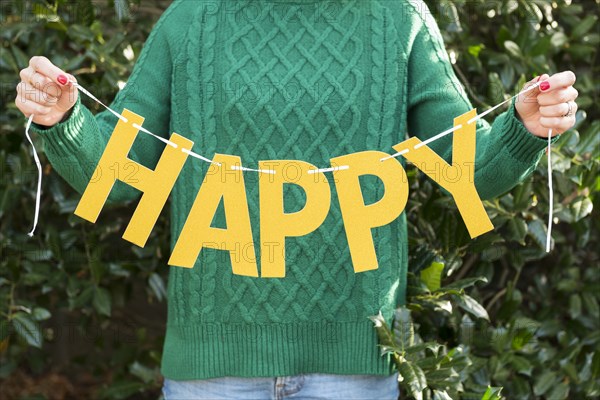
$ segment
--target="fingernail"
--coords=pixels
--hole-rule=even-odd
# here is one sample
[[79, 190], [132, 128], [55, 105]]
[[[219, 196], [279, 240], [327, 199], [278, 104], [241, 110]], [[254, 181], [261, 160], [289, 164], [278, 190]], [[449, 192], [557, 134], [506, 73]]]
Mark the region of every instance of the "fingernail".
[[550, 89], [550, 84], [546, 81], [545, 81], [540, 84], [540, 89], [543, 91], [548, 91], [546, 90]]
[[64, 75], [59, 75], [57, 78], [58, 83], [60, 83], [62, 85], [66, 85], [68, 82], [68, 78]]

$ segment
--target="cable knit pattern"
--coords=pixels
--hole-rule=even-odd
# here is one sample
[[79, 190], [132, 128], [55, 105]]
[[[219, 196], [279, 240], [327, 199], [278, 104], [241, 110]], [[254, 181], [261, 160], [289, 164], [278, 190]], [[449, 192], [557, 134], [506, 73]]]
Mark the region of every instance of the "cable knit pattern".
[[[445, 55], [440, 35], [422, 2], [393, 0], [177, 0], [161, 18], [145, 46], [126, 88], [111, 106], [120, 111], [125, 107], [146, 117], [144, 125], [167, 138], [174, 131], [194, 141], [193, 151], [211, 158], [215, 153], [239, 155], [245, 167], [256, 168], [259, 161], [297, 159], [328, 168], [331, 158], [365, 150], [393, 151], [391, 146], [403, 140], [408, 131], [424, 140], [452, 125], [452, 119], [470, 110], [470, 103], [462, 92], [442, 97], [435, 91], [456, 81]], [[281, 376], [315, 372], [342, 374], [391, 374], [390, 356], [380, 357], [376, 333], [368, 316], [381, 312], [390, 323], [395, 306], [405, 302], [407, 259], [406, 214], [389, 225], [372, 230], [380, 268], [356, 274], [353, 269], [333, 177], [327, 174], [332, 192], [330, 211], [321, 227], [308, 235], [286, 239], [286, 278], [258, 278], [233, 275], [228, 252], [203, 248], [193, 269], [169, 267], [167, 328], [161, 370], [170, 379], [199, 379], [223, 376]], [[479, 193], [492, 196], [513, 186], [534, 168], [545, 147], [545, 141], [531, 136], [514, 116], [514, 106], [491, 126], [484, 121], [478, 126], [476, 182]], [[79, 101], [70, 118], [48, 130], [33, 129], [43, 135], [47, 156], [57, 171], [79, 191], [83, 191], [116, 122], [106, 111], [94, 117]], [[171, 246], [175, 245], [209, 165], [191, 156], [183, 167], [171, 195]], [[255, 247], [260, 269], [259, 192], [256, 172], [244, 173]], [[156, 163], [165, 145], [142, 133], [132, 148], [132, 159], [150, 166]], [[305, 195], [296, 185], [286, 185], [283, 202], [287, 213], [304, 207]], [[381, 182], [370, 175], [361, 180], [365, 204], [376, 202], [383, 194]], [[138, 194], [125, 185], [115, 185], [111, 199], [134, 200]], [[431, 147], [449, 160], [451, 142], [439, 140]], [[226, 228], [224, 210], [218, 210], [212, 225]], [[477, 171], [509, 171], [493, 178]], [[243, 255], [247, 244], [242, 243], [237, 256]]]

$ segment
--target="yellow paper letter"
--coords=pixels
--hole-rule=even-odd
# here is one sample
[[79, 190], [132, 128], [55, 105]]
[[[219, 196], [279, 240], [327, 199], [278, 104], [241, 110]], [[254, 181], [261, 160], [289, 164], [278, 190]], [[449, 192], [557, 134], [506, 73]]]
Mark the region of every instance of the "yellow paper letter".
[[[241, 170], [233, 170], [232, 166], [241, 166], [241, 159], [237, 156], [216, 154], [213, 159], [213, 163], [206, 174], [168, 263], [169, 265], [192, 268], [202, 248], [206, 247], [229, 251], [233, 274], [258, 277], [258, 273], [243, 174]], [[211, 227], [211, 223], [222, 198], [227, 229]]]
[[94, 173], [97, 179], [89, 183], [75, 211], [76, 215], [91, 222], [95, 223], [114, 185], [115, 181], [119, 180], [143, 192], [141, 199], [131, 219], [123, 236], [124, 239], [143, 248], [165, 204], [169, 194], [188, 155], [181, 149], [192, 149], [193, 142], [175, 133], [170, 137], [170, 141], [176, 144], [177, 148], [167, 145], [154, 170], [148, 168], [131, 160], [127, 156], [139, 131], [132, 124], [142, 125], [144, 118], [124, 108], [122, 114], [129, 122], [119, 120], [102, 155]]
[[476, 116], [476, 110], [474, 109], [454, 119], [454, 126], [462, 125], [462, 127], [453, 133], [452, 160], [452, 165], [450, 165], [432, 150], [415, 137], [392, 147], [399, 152], [408, 149], [408, 152], [402, 155], [450, 193], [454, 199], [471, 237], [474, 238], [493, 229], [493, 226], [484, 208], [475, 186], [474, 177], [476, 141], [476, 122], [469, 124], [468, 121]]
[[[329, 210], [331, 198], [330, 187], [327, 179], [322, 172], [307, 173], [311, 170], [318, 170], [314, 165], [301, 161], [282, 160], [278, 161], [259, 161], [259, 169], [275, 171], [275, 174], [260, 173], [259, 178], [260, 213], [261, 255], [261, 277], [285, 277], [285, 238], [289, 236], [303, 236], [317, 229], [325, 219]], [[283, 184], [295, 184], [301, 187], [306, 195], [306, 202], [302, 210], [291, 213], [284, 213]]]
[[[405, 208], [408, 197], [408, 184], [406, 174], [401, 164], [395, 158], [380, 162], [388, 154], [377, 151], [365, 151], [331, 159], [331, 164], [341, 166], [346, 166], [350, 168], [340, 170], [334, 173], [340, 206], [354, 269], [356, 273], [377, 269], [378, 265], [371, 229], [389, 224], [399, 216]], [[384, 184], [384, 195], [378, 202], [369, 205], [365, 205], [361, 190], [359, 179], [361, 175], [373, 175], [379, 178]]]

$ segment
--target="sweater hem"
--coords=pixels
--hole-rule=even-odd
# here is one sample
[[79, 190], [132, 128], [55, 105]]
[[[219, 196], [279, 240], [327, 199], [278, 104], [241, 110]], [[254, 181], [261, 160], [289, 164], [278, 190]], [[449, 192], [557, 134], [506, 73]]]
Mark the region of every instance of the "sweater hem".
[[323, 373], [347, 375], [361, 374], [390, 375], [394, 373], [390, 354], [380, 355], [375, 327], [369, 319], [365, 317], [365, 321], [353, 322], [322, 321], [318, 322], [254, 324], [240, 323], [205, 323], [197, 325], [168, 325], [163, 351], [161, 372], [165, 378], [176, 380], [204, 379], [227, 376], [248, 377], [264, 377], [287, 376], [311, 373]]

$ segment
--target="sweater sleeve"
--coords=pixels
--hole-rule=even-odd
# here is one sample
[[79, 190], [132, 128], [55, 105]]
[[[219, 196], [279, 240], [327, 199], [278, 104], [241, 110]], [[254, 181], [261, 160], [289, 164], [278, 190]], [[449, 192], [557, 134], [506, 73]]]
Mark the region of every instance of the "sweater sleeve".
[[[425, 140], [452, 127], [454, 118], [466, 113], [473, 108], [453, 70], [446, 52], [441, 34], [435, 21], [428, 12], [426, 18], [416, 18], [415, 23], [420, 25], [413, 42], [408, 64], [408, 130], [410, 134]], [[514, 101], [512, 101], [508, 110], [498, 116], [491, 125], [483, 119], [477, 121], [475, 172], [475, 185], [481, 198], [488, 199], [498, 196], [511, 189], [535, 170], [547, 144], [547, 139], [537, 137], [528, 131], [517, 117]], [[452, 157], [452, 133], [428, 145], [450, 164]]]
[[[170, 25], [174, 25], [171, 15], [181, 2], [176, 2], [162, 15], [149, 36], [125, 86], [117, 95], [109, 107], [120, 113], [126, 108], [146, 118], [143, 125], [148, 130], [164, 137], [169, 137], [172, 69], [175, 47], [173, 43], [174, 32]], [[46, 156], [53, 167], [78, 193], [83, 193], [94, 172], [118, 119], [107, 110], [94, 115], [82, 104], [80, 93], [70, 115], [66, 120], [47, 129], [36, 124], [32, 124], [32, 130], [42, 137]], [[129, 155], [130, 160], [143, 164], [149, 168], [154, 168], [164, 148], [164, 144], [160, 141], [140, 132], [136, 138]], [[127, 184], [113, 186], [108, 202], [123, 202], [136, 199], [141, 193]], [[102, 173], [112, 173], [112, 171], [98, 171]]]

